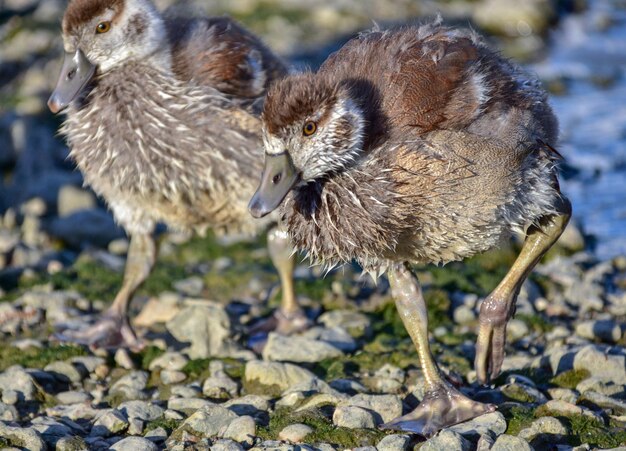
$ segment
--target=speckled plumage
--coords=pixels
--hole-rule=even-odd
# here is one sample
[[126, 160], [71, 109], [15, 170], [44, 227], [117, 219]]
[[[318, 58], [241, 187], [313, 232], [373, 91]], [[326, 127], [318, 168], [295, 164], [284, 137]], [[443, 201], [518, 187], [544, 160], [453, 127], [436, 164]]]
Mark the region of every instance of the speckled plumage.
[[[546, 95], [533, 78], [486, 47], [474, 33], [434, 24], [361, 34], [329, 58], [316, 74], [290, 76], [270, 88], [263, 115], [267, 154], [286, 148], [304, 180], [282, 202], [281, 214], [295, 246], [306, 250], [313, 260], [333, 265], [357, 259], [366, 270], [376, 273], [385, 269], [392, 260], [442, 264], [494, 248], [514, 230], [521, 231], [544, 215], [552, 213], [560, 198], [555, 168], [558, 155], [550, 148], [557, 140], [557, 122], [546, 100]], [[341, 125], [332, 118], [340, 101], [354, 102], [352, 114], [365, 118], [363, 126], [354, 122]], [[325, 143], [308, 149], [308, 142], [301, 132], [303, 124], [312, 117], [319, 125], [315, 139]], [[346, 139], [336, 136], [351, 136], [355, 144], [346, 146]]]

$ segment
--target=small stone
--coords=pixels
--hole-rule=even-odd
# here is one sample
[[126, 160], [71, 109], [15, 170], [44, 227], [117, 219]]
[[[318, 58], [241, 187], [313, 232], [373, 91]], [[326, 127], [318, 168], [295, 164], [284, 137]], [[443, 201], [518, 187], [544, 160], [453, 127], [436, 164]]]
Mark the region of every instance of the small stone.
[[500, 412], [491, 412], [453, 426], [447, 429], [448, 430], [455, 432], [469, 439], [477, 439], [483, 435], [489, 435], [495, 437], [505, 433], [507, 428], [507, 424], [503, 414]]
[[20, 395], [17, 391], [10, 389], [6, 389], [2, 391], [2, 401], [7, 404], [10, 405], [14, 405], [18, 403]]
[[392, 434], [394, 435], [386, 435], [376, 446], [377, 451], [404, 451], [409, 449], [410, 441], [410, 435]]
[[119, 348], [115, 353], [114, 359], [117, 365], [122, 368], [130, 370], [135, 369], [135, 365], [129, 354], [127, 350], [123, 348]]
[[584, 338], [592, 340], [597, 339], [609, 343], [615, 343], [619, 341], [623, 334], [624, 325], [611, 320], [594, 320], [590, 321], [586, 321], [579, 323], [576, 327], [576, 334]]
[[89, 447], [83, 438], [79, 436], [74, 436], [70, 437], [64, 437], [59, 439], [56, 444], [55, 451], [89, 451]]
[[214, 442], [210, 447], [211, 451], [243, 451], [244, 449], [240, 444], [235, 441], [228, 439], [221, 439]]
[[165, 292], [160, 295], [159, 298], [150, 298], [135, 319], [134, 324], [138, 327], [149, 327], [159, 323], [166, 323], [174, 318], [179, 313], [182, 300], [181, 296], [177, 294], [169, 292]]
[[205, 407], [213, 406], [215, 404], [205, 399], [199, 398], [170, 398], [167, 405], [168, 409], [179, 411], [189, 414], [197, 411]]
[[579, 393], [577, 391], [565, 388], [556, 387], [554, 388], [549, 388], [547, 391], [551, 398], [554, 399], [564, 401], [572, 404], [576, 404], [579, 397]]
[[186, 279], [181, 280], [177, 281], [173, 284], [175, 290], [176, 290], [184, 295], [192, 298], [201, 296], [205, 286], [203, 279], [197, 276], [193, 276]]
[[37, 431], [32, 428], [14, 427], [8, 425], [1, 421], [0, 422], [0, 437], [6, 440], [10, 443], [30, 451], [45, 451], [47, 448], [45, 443]]
[[504, 434], [498, 437], [490, 451], [532, 451], [533, 449], [528, 442], [521, 438], [514, 436]]
[[209, 398], [220, 399], [230, 399], [236, 397], [238, 394], [238, 384], [226, 375], [216, 377], [211, 377], [206, 379], [203, 385], [203, 394]]
[[0, 420], [8, 422], [15, 421], [19, 420], [19, 414], [16, 408], [12, 405], [7, 404], [3, 402], [0, 402]]
[[327, 359], [341, 357], [344, 353], [335, 347], [325, 342], [306, 338], [299, 336], [285, 336], [275, 333], [270, 333], [266, 344], [263, 350], [263, 356], [264, 360], [277, 361], [285, 361], [301, 363], [312, 363]]
[[586, 401], [596, 405], [609, 412], [607, 413], [614, 415], [626, 415], [626, 402], [612, 398], [609, 396], [592, 391], [588, 390], [583, 393], [579, 399], [581, 402]]
[[291, 387], [303, 383], [310, 384], [318, 380], [314, 374], [307, 370], [298, 366], [287, 363], [268, 362], [257, 360], [253, 360], [246, 363], [244, 379], [244, 384], [247, 392], [253, 394], [259, 394], [271, 396], [277, 396]]
[[457, 324], [465, 325], [474, 323], [476, 320], [476, 314], [473, 309], [469, 306], [465, 305], [461, 305], [455, 309], [453, 313], [454, 322]]
[[166, 385], [174, 384], [179, 383], [185, 380], [187, 376], [184, 372], [180, 371], [168, 370], [162, 370], [160, 373], [160, 378], [162, 383]]
[[372, 429], [376, 427], [376, 420], [371, 412], [363, 408], [355, 406], [338, 406], [333, 413], [333, 423], [337, 426], [352, 429]]
[[[3, 394], [3, 401], [7, 404], [16, 404], [17, 402], [22, 400], [29, 401], [35, 400], [38, 392], [33, 378], [22, 368], [18, 366], [14, 366], [9, 368], [0, 374], [0, 390]], [[18, 399], [15, 399], [16, 395]]]
[[293, 443], [300, 443], [304, 440], [306, 436], [313, 432], [312, 428], [304, 424], [293, 424], [288, 426], [281, 430], [279, 434], [279, 439], [287, 441]]
[[339, 326], [346, 330], [352, 337], [357, 338], [367, 335], [371, 332], [370, 328], [371, 322], [370, 318], [366, 315], [360, 312], [344, 310], [334, 310], [323, 313], [318, 319], [318, 322], [328, 328]]
[[254, 395], [246, 395], [226, 402], [222, 405], [232, 411], [241, 416], [246, 415], [255, 416], [261, 413], [269, 411], [270, 409], [269, 397]]
[[146, 387], [148, 379], [148, 373], [144, 371], [133, 371], [121, 378], [112, 385], [109, 392], [112, 395], [118, 394], [124, 396], [124, 398], [128, 400], [135, 399], [145, 399], [147, 395], [143, 391]]
[[356, 406], [366, 409], [375, 413], [375, 417], [377, 424], [386, 423], [402, 415], [402, 403], [399, 397], [395, 395], [376, 395], [358, 394], [348, 399], [340, 402], [338, 406]]
[[228, 425], [236, 419], [237, 415], [231, 411], [221, 406], [216, 405], [212, 405], [201, 408], [183, 422], [178, 430], [186, 430], [192, 432], [196, 435], [209, 438], [217, 436], [227, 429]]
[[145, 438], [141, 437], [126, 437], [113, 445], [108, 449], [115, 451], [157, 451], [159, 450], [158, 446], [151, 441]]
[[88, 373], [94, 373], [99, 366], [107, 364], [105, 358], [94, 356], [78, 356], [70, 359], [69, 362], [79, 367], [84, 367]]
[[538, 408], [535, 414], [545, 416], [563, 416], [567, 417], [574, 416], [583, 415], [595, 420], [602, 421], [601, 416], [584, 407], [571, 404], [564, 401], [556, 400], [551, 400]]
[[329, 344], [343, 352], [352, 352], [356, 350], [358, 346], [355, 340], [344, 328], [337, 326], [330, 328], [314, 327], [302, 333], [301, 336], [306, 338], [324, 342]]
[[62, 404], [72, 404], [89, 402], [93, 399], [92, 396], [87, 393], [79, 391], [67, 391], [65, 392], [61, 392], [56, 395], [57, 401]]
[[606, 382], [599, 378], [595, 377], [591, 377], [582, 381], [577, 385], [576, 390], [581, 393], [585, 393], [587, 391], [594, 391], [601, 394], [609, 396], [619, 396], [626, 392], [626, 386], [622, 384], [616, 384], [612, 382]]
[[530, 331], [527, 324], [524, 321], [514, 318], [507, 323], [506, 329], [507, 335], [511, 342], [515, 342], [529, 335]]
[[256, 424], [253, 418], [250, 416], [244, 415], [246, 416], [241, 416], [233, 420], [226, 428], [226, 429], [222, 435], [223, 438], [235, 440], [237, 442], [245, 444], [247, 446], [252, 446], [254, 442], [254, 438], [256, 435]]
[[183, 369], [189, 360], [186, 356], [181, 353], [177, 352], [167, 352], [151, 361], [149, 368], [150, 371], [154, 371], [159, 369], [164, 370], [168, 370], [179, 371]]
[[68, 420], [61, 422], [56, 419], [46, 416], [39, 416], [31, 420], [32, 428], [37, 431], [45, 442], [53, 446], [55, 445], [60, 438], [73, 435], [77, 431], [81, 431], [82, 429], [79, 425]]
[[505, 385], [500, 389], [504, 395], [518, 402], [529, 402], [542, 404], [548, 401], [547, 400], [546, 396], [537, 389], [522, 383], [513, 382]]
[[424, 442], [420, 448], [420, 451], [449, 451], [453, 450], [458, 451], [469, 451], [471, 447], [470, 442], [469, 442], [459, 434], [448, 430], [444, 430], [435, 436]]
[[232, 340], [230, 320], [224, 306], [214, 302], [199, 300], [186, 300], [188, 306], [184, 308], [173, 318], [167, 322], [166, 326], [169, 332], [180, 342], [190, 342], [191, 346], [184, 351], [191, 359], [226, 356], [239, 347]]
[[601, 380], [618, 384], [626, 384], [626, 356], [622, 354], [610, 354], [606, 352], [601, 348], [595, 345], [590, 345], [581, 349], [574, 357], [573, 368], [576, 370], [587, 370], [591, 376], [597, 377]]
[[119, 411], [115, 409], [104, 411], [96, 420], [91, 431], [91, 436], [97, 436], [106, 437], [111, 436], [126, 430], [128, 428], [129, 424], [125, 416]]
[[70, 185], [64, 185], [59, 191], [57, 205], [58, 216], [63, 217], [83, 209], [91, 209], [96, 207], [97, 205], [96, 199], [92, 192]]
[[120, 404], [117, 409], [124, 414], [127, 418], [132, 419], [136, 418], [147, 422], [156, 420], [162, 417], [164, 413], [164, 409], [156, 404], [146, 401], [134, 400], [136, 401], [127, 401]]
[[134, 419], [129, 419], [129, 424], [127, 433], [130, 435], [141, 435], [143, 431], [144, 427], [144, 422], [141, 420], [137, 418], [132, 418]]
[[524, 429], [519, 432], [518, 436], [523, 439], [530, 442], [539, 435], [544, 434], [551, 435], [550, 440], [553, 441], [559, 438], [553, 436], [566, 436], [569, 432], [567, 428], [557, 418], [551, 417], [541, 417], [534, 421], [529, 428]]
[[86, 372], [82, 372], [74, 365], [67, 362], [57, 361], [49, 364], [45, 366], [44, 371], [55, 374], [53, 375], [60, 380], [76, 383], [80, 383], [87, 374]]
[[147, 439], [154, 442], [162, 442], [168, 439], [168, 434], [166, 430], [162, 427], [157, 427], [157, 428], [150, 430], [143, 436]]

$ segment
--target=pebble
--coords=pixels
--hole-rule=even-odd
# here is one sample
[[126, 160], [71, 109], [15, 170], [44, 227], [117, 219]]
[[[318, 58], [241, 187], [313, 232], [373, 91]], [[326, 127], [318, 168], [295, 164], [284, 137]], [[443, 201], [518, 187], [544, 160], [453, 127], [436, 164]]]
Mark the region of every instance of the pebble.
[[157, 451], [159, 450], [158, 446], [151, 441], [145, 438], [141, 437], [127, 437], [113, 444], [109, 449], [113, 451]]
[[577, 370], [587, 370], [590, 374], [604, 381], [620, 384], [626, 384], [626, 356], [623, 352], [615, 354], [610, 354], [603, 349], [596, 345], [590, 345], [584, 347], [576, 353], [573, 364], [573, 368]]
[[210, 398], [219, 399], [230, 399], [236, 397], [238, 394], [238, 384], [229, 377], [225, 375], [222, 375], [217, 377], [209, 377], [204, 381], [202, 390], [204, 395]]
[[237, 417], [235, 413], [221, 406], [215, 405], [206, 406], [198, 410], [183, 422], [179, 429], [189, 431], [201, 437], [216, 437], [226, 429]]
[[2, 401], [8, 404], [15, 404], [21, 400], [30, 401], [36, 399], [36, 395], [38, 391], [33, 379], [22, 367], [14, 366], [9, 368], [0, 374], [0, 391], [2, 391], [3, 397]]
[[257, 395], [246, 395], [223, 403], [222, 405], [232, 411], [241, 416], [248, 415], [256, 416], [260, 413], [266, 412], [270, 410], [269, 397]]
[[361, 312], [344, 310], [333, 310], [324, 313], [318, 318], [318, 322], [328, 328], [340, 327], [347, 331], [351, 336], [357, 338], [365, 336], [371, 333], [370, 327], [371, 321], [369, 317]]
[[90, 435], [93, 436], [108, 437], [124, 431], [128, 428], [129, 424], [126, 416], [116, 409], [112, 409], [106, 411], [99, 415], [93, 425]]
[[170, 370], [162, 370], [160, 373], [160, 379], [162, 383], [166, 385], [175, 384], [179, 383], [185, 380], [187, 376], [184, 372], [180, 371]]
[[223, 438], [230, 439], [248, 446], [252, 446], [256, 435], [256, 424], [254, 418], [245, 414], [233, 420], [226, 428], [222, 435]]
[[0, 437], [14, 444], [30, 451], [45, 451], [47, 447], [44, 441], [38, 432], [32, 428], [10, 426], [0, 420]]
[[292, 424], [286, 427], [280, 431], [279, 435], [279, 439], [293, 443], [300, 443], [305, 440], [306, 436], [313, 432], [312, 428], [304, 424], [300, 424]]
[[624, 324], [618, 323], [612, 320], [594, 320], [590, 321], [585, 321], [578, 324], [575, 329], [577, 335], [591, 340], [596, 339], [609, 343], [617, 343], [622, 337], [624, 328]]
[[378, 395], [358, 394], [348, 399], [340, 402], [338, 406], [354, 406], [363, 408], [373, 412], [378, 415], [375, 416], [377, 424], [386, 423], [402, 415], [402, 403], [399, 397], [395, 395]]
[[263, 356], [264, 360], [275, 361], [284, 361], [300, 363], [314, 363], [322, 360], [340, 357], [344, 354], [341, 350], [326, 342], [307, 338], [300, 336], [285, 336], [275, 333], [270, 333], [266, 344], [263, 350]]
[[[568, 434], [568, 430], [559, 419], [552, 417], [541, 417], [531, 423], [530, 427], [524, 429], [519, 432], [518, 436], [530, 443], [537, 435], [546, 434], [553, 436], [564, 436]], [[552, 441], [557, 437], [551, 437]]]
[[143, 391], [146, 387], [148, 379], [148, 373], [144, 371], [132, 371], [115, 382], [111, 387], [109, 392], [111, 395], [118, 394], [129, 400], [136, 399], [145, 399], [148, 395]]
[[551, 400], [538, 408], [535, 414], [558, 416], [572, 416], [583, 415], [596, 420], [602, 421], [601, 416], [585, 407], [575, 405], [559, 400]]
[[181, 353], [177, 352], [167, 352], [151, 361], [149, 365], [149, 370], [154, 371], [159, 369], [164, 370], [179, 371], [183, 369], [189, 360], [186, 356]]
[[252, 394], [273, 395], [278, 395], [291, 387], [301, 383], [310, 384], [318, 380], [317, 376], [304, 368], [289, 363], [269, 362], [257, 360], [253, 360], [246, 363], [244, 378], [247, 391]]
[[133, 401], [125, 401], [116, 408], [130, 419], [139, 419], [145, 421], [153, 421], [162, 417], [165, 411], [166, 410], [154, 403], [146, 401], [135, 400]]
[[332, 419], [335, 425], [339, 427], [343, 427], [351, 429], [359, 429], [368, 428], [372, 429], [376, 427], [377, 423], [373, 413], [363, 408], [355, 406], [340, 406], [335, 409]]
[[12, 405], [2, 402], [0, 402], [0, 420], [8, 422], [15, 421], [19, 420], [19, 415], [17, 409]]
[[[235, 441], [228, 439], [221, 439], [214, 442], [210, 447], [211, 451], [243, 451], [244, 447], [240, 444]], [[251, 448], [254, 449], [258, 449], [260, 448]], [[261, 448], [262, 450], [266, 448]]]
[[70, 437], [66, 437], [60, 438], [57, 442], [55, 447], [56, 451], [89, 451], [89, 447], [83, 438], [79, 436], [74, 436]]
[[91, 395], [82, 391], [67, 391], [65, 392], [60, 392], [55, 396], [57, 400], [60, 404], [71, 404], [90, 402], [93, 398]]
[[448, 430], [443, 430], [433, 437], [424, 442], [420, 448], [420, 451], [469, 451], [471, 448], [471, 443], [458, 433]]
[[580, 396], [579, 400], [580, 402], [591, 403], [598, 406], [608, 413], [614, 415], [626, 415], [626, 402], [621, 400], [615, 399], [609, 396], [589, 390], [587, 390]]
[[120, 348], [115, 352], [114, 359], [117, 365], [118, 366], [125, 369], [131, 370], [135, 369], [135, 364], [129, 354], [127, 350], [123, 348]]
[[505, 385], [500, 388], [501, 392], [508, 397], [516, 401], [523, 402], [529, 402], [541, 404], [547, 402], [547, 398], [542, 392], [535, 388], [522, 383], [517, 383], [513, 382]]
[[505, 432], [507, 428], [507, 423], [502, 413], [497, 411], [485, 414], [465, 422], [449, 427], [448, 430], [458, 433], [464, 437], [472, 440], [476, 440], [483, 435], [489, 435], [493, 437], [497, 437]]
[[49, 364], [44, 367], [44, 371], [52, 374], [60, 380], [68, 382], [77, 383], [81, 382], [82, 380], [87, 374], [82, 372], [74, 365], [67, 362], [57, 361]]
[[504, 434], [498, 437], [490, 451], [532, 451], [533, 449], [529, 443], [525, 440], [519, 437]]
[[212, 402], [205, 399], [199, 398], [181, 398], [173, 397], [168, 400], [167, 408], [172, 410], [179, 411], [187, 413], [192, 413], [204, 407], [215, 405]]
[[410, 442], [410, 435], [392, 434], [393, 435], [388, 435], [381, 439], [376, 446], [377, 451], [404, 451], [408, 449]]

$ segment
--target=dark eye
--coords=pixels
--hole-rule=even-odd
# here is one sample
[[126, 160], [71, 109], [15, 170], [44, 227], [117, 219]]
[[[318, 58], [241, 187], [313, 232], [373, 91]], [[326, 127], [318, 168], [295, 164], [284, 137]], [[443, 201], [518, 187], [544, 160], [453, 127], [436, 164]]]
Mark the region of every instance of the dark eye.
[[282, 173], [275, 174], [272, 180], [273, 184], [278, 184], [282, 178]]
[[310, 121], [304, 124], [303, 131], [304, 136], [309, 136], [313, 135], [316, 131], [317, 130], [317, 126], [315, 122], [311, 121]]
[[100, 34], [105, 33], [109, 31], [111, 27], [111, 23], [110, 21], [106, 21], [98, 24], [96, 28], [96, 33]]

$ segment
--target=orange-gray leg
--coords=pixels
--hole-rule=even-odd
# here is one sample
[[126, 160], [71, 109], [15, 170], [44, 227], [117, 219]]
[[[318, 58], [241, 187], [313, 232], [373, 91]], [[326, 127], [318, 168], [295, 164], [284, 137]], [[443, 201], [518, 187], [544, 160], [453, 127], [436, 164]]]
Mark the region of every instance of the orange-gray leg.
[[94, 324], [78, 331], [65, 331], [56, 335], [59, 339], [88, 345], [94, 347], [101, 347], [110, 348], [125, 347], [135, 350], [141, 348], [142, 344], [131, 327], [128, 315], [128, 306], [134, 294], [139, 287], [148, 277], [154, 265], [157, 251], [156, 241], [151, 234], [133, 234], [131, 238], [126, 263], [122, 287], [116, 296], [112, 305], [104, 312], [100, 316]]
[[311, 323], [298, 303], [295, 292], [293, 275], [295, 266], [294, 252], [287, 232], [283, 229], [279, 227], [275, 227], [268, 232], [267, 240], [269, 253], [273, 263], [279, 275], [282, 295], [281, 305], [268, 320], [262, 322], [254, 327], [250, 333], [267, 332], [274, 330], [282, 334], [287, 335], [305, 330], [310, 327]]
[[442, 377], [430, 351], [428, 336], [428, 327], [426, 306], [417, 277], [413, 274], [406, 264], [401, 264], [389, 269], [388, 274], [392, 292], [398, 312], [418, 352], [425, 380], [425, 395], [419, 405], [410, 413], [383, 425], [384, 429], [393, 429], [416, 433], [429, 437], [441, 429], [473, 418], [495, 410], [495, 406], [474, 401], [470, 399], [461, 393]]
[[522, 285], [532, 270], [544, 255], [558, 239], [566, 227], [571, 215], [571, 203], [563, 196], [558, 207], [558, 213], [541, 217], [537, 224], [529, 227], [526, 239], [519, 255], [512, 267], [503, 280], [484, 301], [481, 306], [479, 318], [479, 329], [476, 349], [475, 366], [478, 380], [482, 383], [486, 383], [496, 377], [500, 372], [504, 356], [507, 323], [515, 311], [515, 303]]

